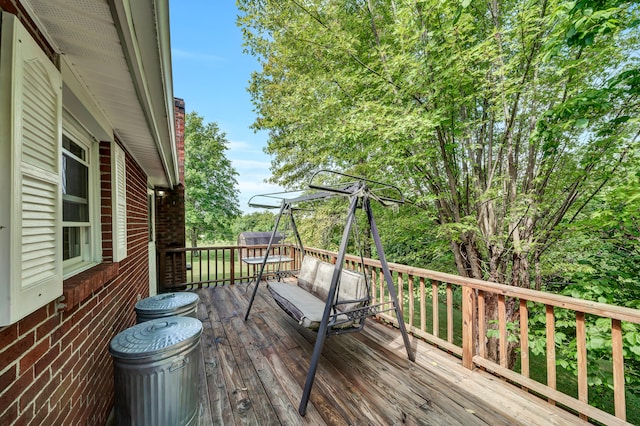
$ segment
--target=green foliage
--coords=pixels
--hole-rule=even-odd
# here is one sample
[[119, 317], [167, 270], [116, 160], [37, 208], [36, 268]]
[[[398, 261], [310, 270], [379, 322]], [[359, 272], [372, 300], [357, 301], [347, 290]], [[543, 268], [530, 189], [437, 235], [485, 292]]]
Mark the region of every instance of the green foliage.
[[[583, 212], [574, 222], [555, 252], [550, 253], [550, 262], [559, 261], [549, 266], [547, 289], [572, 297], [640, 309], [640, 217], [640, 169], [637, 146], [632, 146], [628, 155], [630, 159], [614, 180], [614, 188], [597, 196], [591, 207]], [[612, 388], [611, 349], [611, 320], [587, 315], [585, 319], [588, 366], [588, 383], [593, 389], [589, 394], [596, 395], [602, 393], [602, 385]], [[555, 314], [557, 359], [560, 366], [577, 375], [575, 316], [573, 312], [557, 308]], [[640, 330], [637, 324], [623, 322], [623, 352], [625, 360], [625, 378], [627, 390], [634, 393], [640, 391]], [[533, 354], [542, 354], [546, 350], [545, 339], [545, 312], [542, 306], [531, 304], [529, 324], [532, 331], [530, 346]], [[604, 408], [603, 402], [597, 396], [592, 398], [599, 407]]]
[[236, 237], [243, 232], [268, 232], [272, 231], [275, 224], [275, 219], [276, 215], [272, 212], [268, 211], [263, 211], [261, 212], [253, 212], [237, 217], [233, 223], [231, 229], [232, 236]]
[[[607, 184], [625, 158], [624, 153], [637, 138], [638, 82], [638, 8], [631, 3], [618, 1], [534, 2], [529, 1], [451, 2], [310, 1], [240, 0], [238, 4], [247, 51], [259, 58], [263, 68], [252, 76], [250, 89], [258, 115], [254, 128], [269, 131], [268, 153], [273, 155], [273, 180], [285, 186], [297, 186], [318, 168], [334, 168], [398, 184], [416, 207], [412, 220], [399, 221], [409, 236], [392, 236], [388, 242], [399, 258], [432, 264], [436, 245], [450, 249], [458, 272], [514, 285], [529, 286], [528, 267], [563, 236], [560, 232]], [[400, 250], [401, 243], [408, 244], [413, 250]], [[429, 235], [415, 238], [425, 229]]]
[[187, 233], [190, 237], [192, 246], [196, 246], [198, 238], [203, 234], [206, 241], [225, 240], [230, 238], [230, 224], [240, 213], [236, 177], [237, 173], [225, 155], [227, 141], [225, 133], [221, 131], [216, 123], [204, 123], [202, 117], [195, 112], [189, 112], [185, 118], [185, 218]]

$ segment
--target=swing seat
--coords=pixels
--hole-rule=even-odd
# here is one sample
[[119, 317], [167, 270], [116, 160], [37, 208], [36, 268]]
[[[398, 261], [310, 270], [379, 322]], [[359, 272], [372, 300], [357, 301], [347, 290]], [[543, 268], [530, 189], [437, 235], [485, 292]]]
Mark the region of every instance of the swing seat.
[[[313, 330], [318, 330], [322, 320], [330, 287], [335, 265], [321, 261], [310, 256], [305, 256], [295, 283], [283, 282], [268, 282], [268, 288], [277, 304], [303, 327]], [[368, 300], [368, 294], [363, 274], [349, 270], [343, 269], [340, 276], [338, 299], [336, 306], [336, 314], [332, 316], [331, 325], [335, 328], [344, 329], [359, 326], [359, 320], [350, 320], [348, 314], [342, 314], [338, 312], [347, 312], [362, 307]]]

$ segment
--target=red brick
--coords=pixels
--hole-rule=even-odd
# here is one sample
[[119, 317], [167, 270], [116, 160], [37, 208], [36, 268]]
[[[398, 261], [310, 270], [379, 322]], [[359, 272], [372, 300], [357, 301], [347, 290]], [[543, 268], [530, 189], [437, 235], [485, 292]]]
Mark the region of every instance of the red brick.
[[79, 355], [78, 351], [76, 351], [71, 354], [62, 367], [61, 371], [63, 380], [65, 380], [70, 376], [72, 375], [74, 367], [78, 364], [79, 360]]
[[8, 347], [12, 342], [16, 340], [18, 335], [18, 329], [17, 324], [14, 324], [0, 329], [0, 348]]
[[13, 424], [12, 426], [27, 426], [32, 420], [34, 416], [34, 408], [33, 406], [29, 406], [25, 411], [21, 411], [18, 418]]
[[60, 323], [60, 318], [57, 314], [56, 316], [52, 317], [36, 329], [36, 340], [40, 340], [53, 331]]
[[15, 420], [18, 416], [18, 406], [17, 401], [10, 406], [8, 406], [6, 410], [2, 413], [3, 408], [0, 408], [0, 424], [5, 425], [12, 425]]
[[29, 332], [34, 329], [38, 325], [43, 322], [47, 319], [47, 309], [48, 308], [44, 307], [37, 310], [23, 319], [18, 322], [18, 334], [23, 335]]
[[25, 409], [29, 404], [33, 403], [35, 398], [50, 381], [51, 379], [50, 374], [47, 370], [46, 372], [36, 378], [29, 386], [25, 391], [20, 398], [20, 407], [21, 411]]
[[41, 407], [36, 406], [35, 409], [36, 410], [35, 415], [30, 424], [36, 426], [45, 425], [44, 420], [49, 413], [49, 409], [48, 405], [43, 405], [45, 406], [39, 406]]
[[51, 409], [47, 417], [43, 420], [42, 425], [62, 425], [61, 418], [66, 414], [62, 412], [62, 408], [60, 407], [51, 407]]
[[29, 370], [12, 383], [0, 396], [0, 407], [6, 407], [15, 402], [17, 402], [19, 396], [29, 385], [33, 380], [33, 370]]
[[0, 354], [3, 354], [0, 358], [0, 372], [8, 365], [12, 363], [25, 353], [34, 343], [35, 332], [31, 332], [31, 333], [25, 336], [11, 345], [5, 348]]
[[[75, 388], [71, 377], [70, 377], [67, 385], [66, 380], [62, 382], [61, 386], [64, 386], [63, 391], [59, 393], [59, 400], [62, 407], [66, 407], [67, 411], [71, 412], [73, 407], [74, 402], [71, 397]], [[66, 424], [72, 424], [71, 422]]]
[[51, 336], [50, 340], [52, 346], [60, 342], [73, 326], [73, 321], [68, 320], [66, 321], [62, 321], [59, 327], [54, 330]]
[[58, 405], [62, 408], [69, 402], [67, 401], [63, 401], [62, 398], [67, 392], [72, 383], [72, 379], [69, 375], [65, 377], [63, 374], [63, 379], [61, 383], [60, 382], [53, 394], [51, 395], [50, 400], [50, 404], [53, 405], [53, 404]]
[[52, 394], [57, 388], [61, 382], [61, 376], [62, 375], [58, 374], [51, 378], [48, 384], [44, 387], [43, 391], [36, 397], [35, 402], [36, 407], [48, 406], [48, 402]]
[[0, 391], [7, 388], [11, 382], [12, 383], [15, 380], [17, 375], [15, 366], [13, 366], [0, 376]]
[[49, 339], [45, 339], [38, 344], [30, 349], [20, 360], [20, 372], [26, 371], [34, 365], [38, 359], [39, 359], [46, 353], [50, 346]]
[[68, 362], [69, 358], [71, 355], [72, 351], [70, 347], [68, 347], [62, 346], [61, 349], [64, 348], [60, 355], [52, 362], [51, 367], [53, 373], [56, 374], [56, 372], [60, 371], [63, 365], [67, 362]]
[[60, 349], [60, 345], [56, 344], [54, 346], [50, 347], [49, 351], [41, 358], [36, 362], [35, 367], [35, 375], [37, 376], [41, 374], [50, 367], [54, 359], [59, 355]]

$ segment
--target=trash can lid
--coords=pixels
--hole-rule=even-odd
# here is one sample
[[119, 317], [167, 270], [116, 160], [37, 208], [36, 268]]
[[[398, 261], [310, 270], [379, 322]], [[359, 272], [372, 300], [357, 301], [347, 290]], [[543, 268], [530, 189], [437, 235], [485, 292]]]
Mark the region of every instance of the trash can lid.
[[161, 294], [143, 299], [137, 302], [134, 308], [137, 313], [147, 313], [152, 312], [155, 314], [171, 313], [180, 309], [181, 308], [190, 306], [196, 304], [200, 297], [195, 293], [187, 292], [177, 292], [173, 293], [169, 293]]
[[143, 323], [138, 324], [123, 331], [114, 337], [111, 341], [109, 351], [114, 357], [130, 359], [145, 358], [158, 354], [169, 355], [188, 346], [192, 343], [199, 341], [202, 330], [202, 324], [200, 320], [190, 317], [174, 316], [151, 320]]

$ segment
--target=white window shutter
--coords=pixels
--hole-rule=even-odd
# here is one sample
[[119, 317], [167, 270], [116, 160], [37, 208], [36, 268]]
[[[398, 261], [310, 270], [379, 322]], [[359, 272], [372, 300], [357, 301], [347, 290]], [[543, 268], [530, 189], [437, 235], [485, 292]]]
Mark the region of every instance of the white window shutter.
[[112, 145], [112, 197], [113, 201], [112, 208], [113, 213], [112, 218], [113, 262], [118, 262], [127, 257], [127, 232], [126, 199], [126, 159], [125, 154], [121, 147], [114, 142]]
[[0, 225], [0, 326], [13, 323], [62, 295], [62, 249], [61, 148], [62, 75], [35, 42], [16, 17], [7, 13], [2, 13], [0, 61], [0, 180], [4, 183], [0, 192], [2, 203]]

